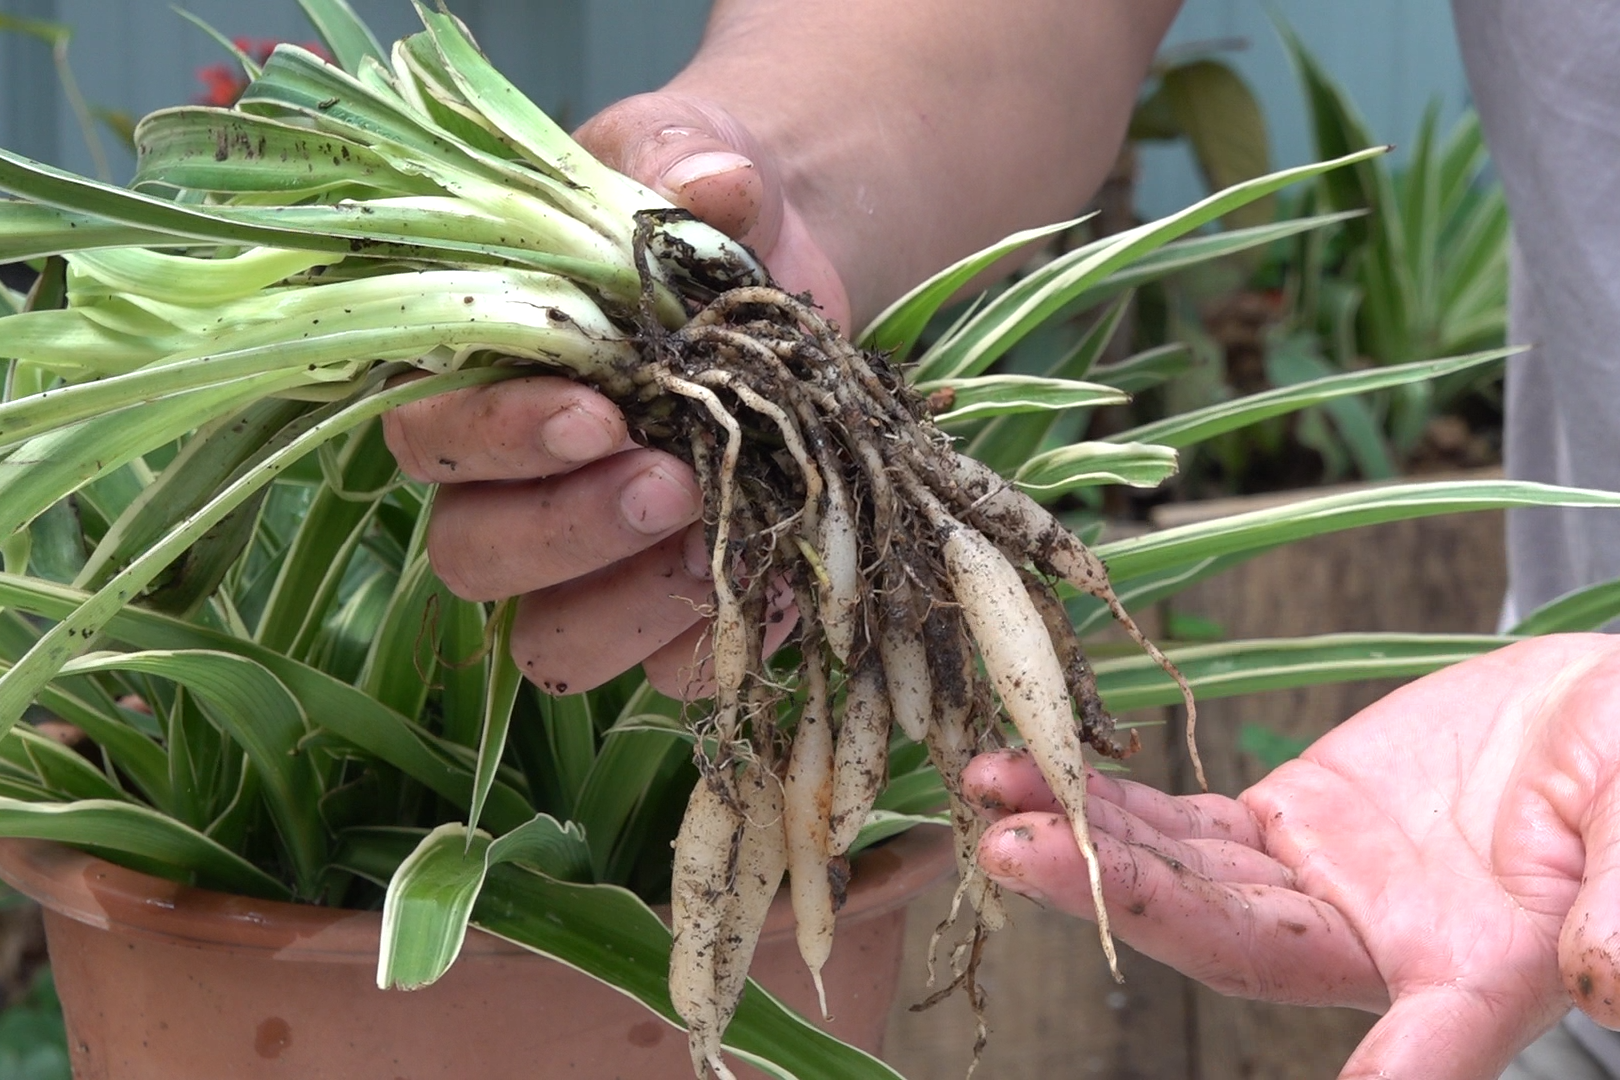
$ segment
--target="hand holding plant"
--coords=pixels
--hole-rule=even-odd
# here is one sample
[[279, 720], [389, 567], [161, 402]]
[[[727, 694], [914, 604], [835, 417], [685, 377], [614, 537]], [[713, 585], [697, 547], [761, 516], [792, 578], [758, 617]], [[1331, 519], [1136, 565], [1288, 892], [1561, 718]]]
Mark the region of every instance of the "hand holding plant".
[[[1342, 1079], [1421, 1075], [1438, 1080], [1493, 1076], [1574, 1003], [1606, 1027], [1620, 1025], [1620, 960], [1613, 890], [1620, 863], [1620, 734], [1612, 719], [1620, 691], [1620, 643], [1602, 635], [1565, 635], [1528, 641], [1426, 677], [1380, 700], [1234, 800], [1212, 795], [1175, 798], [1138, 784], [1093, 774], [1090, 814], [1115, 932], [1136, 948], [1226, 993], [1292, 1004], [1349, 1006], [1385, 1014], [1341, 1074]], [[981, 841], [980, 864], [1001, 885], [1081, 917], [1092, 915], [1087, 873], [1057, 804], [1026, 757], [1011, 751], [979, 758], [964, 779], [969, 798], [998, 820]]]

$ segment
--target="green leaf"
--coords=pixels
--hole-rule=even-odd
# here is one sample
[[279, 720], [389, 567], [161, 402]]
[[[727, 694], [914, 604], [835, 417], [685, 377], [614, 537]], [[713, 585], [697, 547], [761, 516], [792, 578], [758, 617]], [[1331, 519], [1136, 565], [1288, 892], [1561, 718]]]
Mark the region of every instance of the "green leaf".
[[[333, 733], [372, 756], [391, 765], [459, 807], [470, 806], [472, 784], [471, 769], [444, 752], [424, 729], [349, 684], [278, 652], [216, 630], [135, 607], [116, 610], [107, 626], [109, 636], [144, 649], [209, 649], [232, 652], [265, 666], [292, 691], [317, 727]], [[65, 620], [86, 602], [86, 593], [11, 574], [0, 574], [0, 607], [10, 607], [48, 619]], [[512, 829], [533, 816], [534, 810], [512, 789], [497, 782], [485, 813], [499, 832]]]
[[1010, 287], [955, 333], [931, 347], [919, 363], [918, 378], [962, 377], [980, 373], [1025, 335], [1115, 271], [1227, 213], [1299, 180], [1310, 179], [1344, 166], [1356, 164], [1383, 152], [1381, 148], [1346, 155], [1332, 161], [1285, 170], [1229, 188], [1177, 213], [1083, 247], [1052, 261]]
[[1365, 210], [1351, 210], [1311, 216], [1249, 228], [1228, 230], [1174, 241], [1114, 272], [1070, 301], [1067, 310], [1083, 310], [1105, 302], [1127, 291], [1201, 264], [1236, 255], [1301, 234], [1366, 216]]
[[111, 524], [75, 582], [80, 587], [99, 585], [189, 513], [194, 512], [243, 465], [262, 452], [274, 437], [310, 407], [304, 403], [274, 399], [252, 403], [235, 414], [224, 416], [197, 431], [152, 483], [146, 485]]
[[468, 816], [468, 829], [476, 829], [489, 792], [504, 754], [516, 699], [524, 678], [511, 657], [511, 636], [517, 608], [515, 599], [504, 602], [493, 617], [494, 631], [482, 729], [474, 775], [474, 788]]
[[274, 192], [290, 202], [347, 184], [360, 185], [384, 196], [415, 194], [443, 195], [443, 189], [427, 180], [400, 173], [384, 157], [360, 143], [300, 126], [233, 110], [198, 106], [183, 106], [150, 113], [135, 128], [139, 156], [132, 186], [139, 190], [153, 185], [226, 194]]
[[240, 895], [281, 900], [290, 899], [287, 889], [280, 882], [213, 840], [157, 811], [131, 803], [91, 800], [62, 804], [32, 804], [0, 796], [0, 835], [59, 841], [109, 859], [170, 878], [194, 876], [199, 885]]
[[[1229, 65], [1213, 59], [1199, 59], [1170, 68], [1161, 76], [1162, 92], [1180, 128], [1191, 144], [1194, 158], [1210, 190], [1219, 190], [1270, 172], [1269, 144], [1264, 113], [1249, 87]], [[1228, 223], [1238, 227], [1269, 224], [1274, 216], [1274, 199], [1269, 196], [1235, 209], [1227, 215]]]
[[[1188, 681], [1197, 699], [1206, 699], [1347, 681], [1418, 676], [1512, 643], [1513, 637], [1486, 635], [1340, 634], [1311, 637], [1247, 640], [1169, 649], [1165, 652]], [[1100, 691], [1110, 711], [1118, 712], [1180, 703], [1180, 691], [1150, 657], [1136, 656], [1100, 659], [1094, 663]]]
[[1129, 396], [1115, 388], [1070, 379], [1011, 374], [999, 374], [966, 379], [950, 379], [918, 384], [916, 390], [926, 395], [941, 391], [950, 392], [952, 404], [948, 410], [936, 416], [936, 422], [944, 425], [965, 419], [1037, 411], [1056, 411], [1073, 408], [1125, 403]]
[[[446, 592], [432, 571], [426, 552], [419, 552], [409, 561], [395, 586], [385, 615], [373, 638], [357, 685], [369, 695], [408, 717], [419, 716], [427, 700], [429, 687], [437, 673], [438, 661], [432, 635], [423, 631], [429, 624], [430, 610]], [[301, 529], [295, 544], [304, 547], [322, 545], [323, 538], [329, 543], [335, 531], [323, 516], [313, 528]], [[311, 562], [310, 554], [284, 563], [282, 580], [286, 582], [299, 575], [299, 565]], [[259, 640], [273, 646], [275, 640], [286, 640], [287, 629], [270, 630], [268, 618]], [[319, 587], [319, 578], [299, 586], [283, 585], [304, 595]], [[280, 621], [282, 612], [296, 612], [298, 603], [279, 604], [271, 618]], [[317, 498], [326, 513], [342, 509], [337, 500], [327, 501]]]
[[[657, 1015], [678, 1028], [681, 1024], [669, 999], [667, 985], [669, 931], [655, 914], [630, 892], [611, 886], [570, 885], [513, 867], [493, 867], [474, 910], [473, 924], [502, 938], [586, 972], [642, 1002]], [[899, 1074], [870, 1055], [839, 1042], [790, 1010], [751, 981], [724, 1036], [725, 1048], [779, 1080], [900, 1080]]]
[[319, 778], [308, 756], [299, 752], [299, 743], [308, 730], [308, 719], [300, 703], [281, 681], [262, 665], [231, 653], [207, 651], [142, 652], [93, 654], [64, 665], [65, 675], [120, 671], [138, 672], [173, 681], [193, 692], [205, 702], [210, 719], [222, 728], [245, 752], [260, 775], [270, 814], [287, 849], [301, 898], [315, 898], [326, 861], [326, 837], [317, 809], [322, 792]]
[[1038, 498], [1048, 498], [1076, 488], [1104, 484], [1124, 484], [1141, 488], [1153, 488], [1176, 473], [1178, 454], [1171, 448], [1142, 443], [1118, 445], [1100, 442], [1083, 442], [1055, 449], [1035, 456], [1018, 469], [1013, 478], [1018, 486]]
[[[1369, 480], [1388, 480], [1397, 474], [1389, 439], [1367, 403], [1361, 399], [1335, 395], [1324, 401], [1320, 409], [1332, 419], [1334, 427], [1362, 477]], [[1315, 342], [1304, 336], [1295, 336], [1269, 351], [1265, 359], [1267, 375], [1272, 382], [1285, 387], [1321, 381], [1334, 376], [1335, 368], [1315, 353]], [[1399, 386], [1405, 389], [1427, 389], [1404, 380]], [[1417, 409], [1411, 415], [1426, 419], [1427, 410]]]
[[1144, 442], [1183, 448], [1231, 430], [1348, 395], [1364, 393], [1412, 382], [1428, 380], [1498, 361], [1521, 350], [1503, 349], [1450, 359], [1427, 361], [1325, 376], [1201, 408], [1130, 429], [1104, 438], [1109, 442]]
[[1165, 530], [1097, 546], [1096, 553], [1105, 560], [1112, 575], [1125, 579], [1207, 558], [1242, 552], [1253, 553], [1303, 538], [1368, 524], [1476, 510], [1529, 506], [1620, 507], [1620, 494], [1510, 480], [1481, 480], [1399, 484], [1310, 499]]
[[[516, 234], [511, 224], [448, 199], [442, 208], [365, 206], [218, 207], [186, 206], [95, 182], [0, 149], [0, 189], [70, 213], [54, 225], [36, 211], [25, 215], [34, 228], [17, 243], [0, 239], [0, 257], [9, 261], [36, 254], [131, 243], [134, 228], [142, 239], [132, 241], [157, 246], [190, 246], [197, 242], [281, 248], [455, 265], [515, 265], [532, 267], [570, 276], [619, 297], [632, 298], [640, 293], [635, 273], [597, 259], [520, 246], [527, 238]], [[88, 216], [95, 236], [40, 250], [39, 243], [79, 217]]]
[[892, 303], [863, 330], [858, 339], [865, 348], [892, 353], [897, 363], [905, 360], [929, 322], [945, 303], [977, 276], [987, 270], [999, 260], [1020, 249], [1072, 228], [1088, 218], [1082, 217], [1014, 233], [996, 244], [964, 258], [935, 274]]
[[608, 732], [581, 789], [571, 817], [582, 825], [591, 847], [594, 878], [606, 880], [621, 845], [640, 841], [629, 827], [639, 806], [655, 793], [656, 779], [667, 775], [669, 764], [691, 757], [690, 739], [674, 732], [616, 727]]
[[496, 381], [513, 374], [499, 369], [477, 369], [417, 380], [376, 394], [353, 405], [307, 431], [220, 492], [207, 506], [190, 516], [41, 637], [33, 649], [0, 678], [0, 733], [8, 729], [67, 660], [84, 651], [90, 643], [167, 564], [250, 495], [322, 443], [380, 415], [385, 409], [447, 389]]
[[64, 680], [43, 690], [38, 703], [51, 714], [81, 729], [107, 756], [114, 765], [161, 811], [168, 807], [170, 796], [166, 758], [162, 748], [146, 736], [128, 725], [122, 717], [73, 694], [69, 688], [78, 685], [72, 680]]
[[1190, 370], [1198, 364], [1198, 358], [1186, 344], [1177, 342], [1168, 344], [1144, 351], [1117, 363], [1093, 368], [1089, 373], [1091, 381], [1104, 385], [1112, 386], [1128, 394], [1135, 394], [1162, 384]]
[[577, 880], [589, 870], [589, 854], [583, 837], [575, 825], [563, 826], [547, 815], [540, 815], [496, 841], [459, 823], [444, 824], [428, 833], [392, 875], [385, 895], [377, 980], [379, 988], [417, 989], [437, 981], [460, 954], [474, 904], [491, 866], [518, 861], [559, 880]]
[[39, 513], [91, 481], [191, 431], [221, 413], [234, 411], [251, 401], [300, 382], [299, 372], [269, 372], [236, 380], [228, 386], [197, 390], [135, 405], [39, 435], [13, 449], [0, 462], [0, 539], [29, 523]]
[[1581, 588], [1554, 599], [1526, 615], [1509, 632], [1512, 636], [1522, 636], [1598, 630], [1620, 616], [1620, 580], [1613, 580]]
[[[949, 813], [944, 812], [933, 814], [907, 814], [874, 808], [868, 815], [845, 856], [851, 858], [861, 851], [875, 844], [898, 835], [918, 826], [943, 826], [950, 829], [952, 823]], [[943, 784], [939, 787], [943, 795]]]
[[127, 801], [125, 794], [82, 755], [26, 725], [18, 725], [0, 741], [0, 759], [28, 773], [58, 800], [93, 799]]
[[[379, 422], [369, 422], [344, 446], [337, 484], [327, 483], [318, 490], [291, 543], [254, 636], [266, 647], [306, 657], [351, 558], [376, 511], [382, 488], [394, 478], [397, 466], [384, 444]], [[414, 716], [421, 706], [426, 672], [416, 670], [410, 653], [403, 660], [413, 665], [408, 675], [403, 663], [369, 670], [364, 685], [369, 693], [407, 715]], [[408, 618], [390, 627], [392, 634], [378, 642], [397, 663], [400, 651], [413, 648], [420, 638], [421, 620], [411, 623]], [[366, 501], [344, 497], [345, 490], [376, 491], [377, 495]], [[384, 675], [394, 680], [386, 686], [379, 681]], [[410, 586], [414, 581], [408, 573], [402, 584]]]
[[301, 7], [338, 63], [350, 73], [358, 73], [364, 60], [368, 57], [380, 63], [386, 63], [386, 54], [368, 26], [359, 18], [347, 0], [298, 0]]

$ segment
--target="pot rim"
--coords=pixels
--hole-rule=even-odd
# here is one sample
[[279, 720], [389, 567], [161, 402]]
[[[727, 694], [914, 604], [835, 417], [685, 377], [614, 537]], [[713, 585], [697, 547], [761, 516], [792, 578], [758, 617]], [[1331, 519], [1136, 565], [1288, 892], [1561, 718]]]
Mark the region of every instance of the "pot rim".
[[[271, 953], [278, 959], [375, 965], [380, 941], [381, 913], [252, 898], [186, 885], [126, 868], [53, 841], [0, 836], [0, 879], [56, 914], [86, 925], [131, 936], [197, 947]], [[920, 825], [862, 852], [853, 862], [851, 881], [839, 922], [863, 920], [890, 913], [942, 879], [954, 863], [954, 842], [950, 829]], [[536, 955], [530, 950], [472, 927], [462, 948], [461, 959]], [[793, 934], [793, 915], [785, 888], [773, 901], [762, 937]], [[668, 924], [668, 905], [653, 908]]]

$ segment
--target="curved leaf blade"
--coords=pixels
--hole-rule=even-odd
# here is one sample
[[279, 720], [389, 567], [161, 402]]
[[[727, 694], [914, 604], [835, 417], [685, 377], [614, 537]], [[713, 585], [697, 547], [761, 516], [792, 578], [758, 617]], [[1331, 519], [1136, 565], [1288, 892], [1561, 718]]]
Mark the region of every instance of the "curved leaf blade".
[[1525, 616], [1508, 633], [1525, 636], [1567, 632], [1596, 631], [1620, 616], [1620, 579], [1600, 583], [1570, 592], [1553, 600]]
[[[1205, 699], [1345, 681], [1418, 676], [1510, 644], [1518, 638], [1493, 635], [1444, 635], [1355, 633], [1296, 638], [1262, 639], [1169, 649], [1165, 652], [1187, 680], [1197, 698]], [[1100, 659], [1094, 664], [1099, 690], [1110, 710], [1118, 712], [1180, 703], [1179, 689], [1150, 657], [1136, 656]]]
[[979, 274], [990, 268], [997, 261], [1024, 247], [1065, 231], [1087, 220], [1091, 215], [1014, 233], [995, 244], [960, 260], [929, 278], [892, 303], [861, 332], [858, 339], [864, 348], [892, 353], [897, 362], [905, 360], [928, 323], [945, 303]]
[[1150, 443], [1182, 448], [1226, 432], [1272, 417], [1351, 395], [1429, 380], [1503, 359], [1523, 349], [1507, 348], [1460, 357], [1389, 366], [1323, 377], [1211, 405], [1104, 437], [1104, 441]]
[[246, 754], [259, 773], [270, 812], [290, 856], [300, 897], [316, 897], [327, 857], [325, 828], [315, 810], [323, 793], [320, 780], [308, 755], [300, 752], [299, 745], [310, 724], [303, 708], [284, 684], [262, 665], [224, 651], [147, 652], [93, 654], [65, 664], [63, 674], [83, 674], [118, 671], [143, 673], [174, 682], [194, 692], [209, 708], [210, 716]]
[[245, 896], [282, 900], [291, 899], [288, 890], [279, 881], [206, 836], [157, 811], [131, 803], [89, 800], [63, 804], [34, 804], [0, 796], [0, 835], [58, 841], [169, 877], [194, 876], [199, 884]]
[[1110, 573], [1122, 579], [1145, 575], [1156, 570], [1239, 552], [1256, 552], [1310, 536], [1381, 522], [1467, 511], [1532, 506], [1620, 508], [1620, 494], [1511, 480], [1487, 480], [1402, 484], [1316, 498], [1151, 533], [1098, 546], [1095, 550], [1107, 563]]

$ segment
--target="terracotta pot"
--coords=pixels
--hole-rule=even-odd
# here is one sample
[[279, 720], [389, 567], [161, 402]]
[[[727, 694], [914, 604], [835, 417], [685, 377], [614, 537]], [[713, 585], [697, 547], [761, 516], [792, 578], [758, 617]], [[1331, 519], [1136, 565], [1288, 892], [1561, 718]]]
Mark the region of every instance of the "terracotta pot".
[[[379, 991], [374, 984], [380, 915], [260, 901], [180, 885], [122, 868], [66, 847], [37, 841], [0, 839], [0, 877], [44, 906], [53, 972], [66, 1016], [69, 1045], [76, 1080], [327, 1080], [376, 1080], [605, 1078], [689, 1080], [692, 1074], [683, 1034], [630, 999], [574, 970], [474, 930], [459, 959], [441, 982], [417, 992]], [[833, 956], [825, 970], [834, 1035], [876, 1053], [898, 982], [906, 903], [942, 876], [952, 862], [949, 833], [942, 829], [916, 829], [858, 857]], [[785, 893], [772, 908], [753, 973], [772, 992], [806, 1015], [814, 1015], [815, 995], [796, 951]]]

